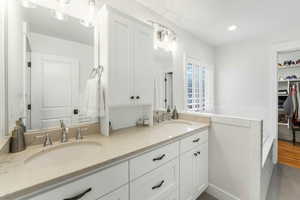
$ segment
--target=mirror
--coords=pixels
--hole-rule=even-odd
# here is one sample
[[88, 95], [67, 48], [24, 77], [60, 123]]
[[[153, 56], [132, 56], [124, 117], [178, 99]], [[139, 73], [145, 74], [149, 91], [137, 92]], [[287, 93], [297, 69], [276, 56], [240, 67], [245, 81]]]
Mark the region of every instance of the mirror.
[[13, 127], [16, 120], [21, 116], [28, 130], [33, 130], [59, 127], [59, 120], [63, 120], [67, 126], [76, 125], [82, 123], [92, 123], [98, 120], [96, 105], [87, 100], [87, 93], [91, 93], [91, 87], [87, 83], [90, 77], [91, 72], [94, 67], [94, 29], [90, 27], [86, 27], [79, 23], [80, 20], [70, 16], [59, 17], [56, 12], [56, 19], [52, 10], [44, 7], [28, 8], [23, 7], [14, 0], [11, 0], [16, 2], [15, 7], [9, 6], [8, 19], [8, 61], [9, 121], [10, 127]]
[[165, 79], [164, 92], [164, 105], [165, 109], [169, 109], [168, 108], [172, 109], [174, 108], [173, 95], [173, 72], [167, 72], [166, 74], [165, 72], [165, 77], [164, 81]]

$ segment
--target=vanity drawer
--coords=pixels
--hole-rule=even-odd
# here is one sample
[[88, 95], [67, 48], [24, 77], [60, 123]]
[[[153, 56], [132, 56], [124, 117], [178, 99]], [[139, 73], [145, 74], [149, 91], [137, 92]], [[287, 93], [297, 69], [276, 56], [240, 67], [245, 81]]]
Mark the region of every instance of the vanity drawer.
[[129, 200], [129, 189], [128, 185], [126, 185], [117, 190], [97, 200]]
[[97, 199], [102, 196], [109, 193], [123, 185], [128, 184], [128, 162], [125, 162], [115, 166], [113, 166], [98, 172], [62, 186], [44, 193], [38, 195], [30, 198], [27, 200], [62, 200], [74, 197], [81, 194], [86, 193], [80, 200], [93, 200]]
[[168, 199], [172, 196], [171, 200], [176, 200], [178, 195], [178, 168], [178, 163], [180, 162], [176, 159], [147, 174], [137, 179], [131, 183], [130, 194], [131, 200], [164, 200]]
[[207, 142], [208, 140], [208, 130], [205, 130], [198, 133], [194, 134], [193, 135], [181, 140], [180, 143], [180, 153], [183, 153], [193, 148], [198, 146], [199, 145]]
[[177, 157], [179, 153], [179, 142], [175, 142], [175, 143], [170, 144], [142, 155], [137, 157], [130, 160], [130, 180], [132, 180], [156, 168]]

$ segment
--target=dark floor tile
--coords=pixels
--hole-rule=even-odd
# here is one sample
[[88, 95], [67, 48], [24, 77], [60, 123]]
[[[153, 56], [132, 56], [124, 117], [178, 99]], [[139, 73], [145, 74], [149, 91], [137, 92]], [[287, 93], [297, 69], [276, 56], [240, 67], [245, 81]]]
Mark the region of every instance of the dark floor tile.
[[294, 168], [288, 166], [282, 165], [277, 165], [274, 169], [268, 193], [267, 200], [299, 200], [300, 198], [300, 169]]
[[200, 197], [199, 196], [197, 200], [217, 200], [217, 199], [206, 193], [203, 193]]

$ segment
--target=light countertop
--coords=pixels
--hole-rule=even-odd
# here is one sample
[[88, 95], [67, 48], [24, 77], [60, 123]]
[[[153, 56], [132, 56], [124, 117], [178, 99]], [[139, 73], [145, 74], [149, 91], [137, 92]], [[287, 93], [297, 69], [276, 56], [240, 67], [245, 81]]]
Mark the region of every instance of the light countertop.
[[[44, 148], [42, 145], [36, 145], [30, 146], [23, 152], [12, 154], [7, 154], [0, 156], [0, 199], [15, 199], [20, 196], [25, 195], [37, 190], [60, 182], [73, 177], [83, 175], [97, 169], [129, 158], [154, 147], [178, 140], [200, 130], [208, 127], [209, 123], [188, 122], [191, 124], [169, 124], [166, 126], [162, 124], [153, 127], [141, 128], [135, 127], [123, 129], [114, 132], [108, 137], [100, 135], [89, 135], [83, 138], [82, 142], [88, 142], [90, 141], [99, 143], [102, 146], [98, 153], [90, 155], [90, 158], [85, 159], [87, 162], [78, 162], [69, 164], [65, 162], [64, 163], [48, 166], [33, 167], [25, 163], [26, 160], [34, 155], [43, 151], [48, 148], [52, 148], [62, 144], [56, 143], [52, 146]], [[70, 139], [69, 143], [76, 142], [74, 139]], [[78, 152], [78, 156], [80, 156], [80, 152]]]

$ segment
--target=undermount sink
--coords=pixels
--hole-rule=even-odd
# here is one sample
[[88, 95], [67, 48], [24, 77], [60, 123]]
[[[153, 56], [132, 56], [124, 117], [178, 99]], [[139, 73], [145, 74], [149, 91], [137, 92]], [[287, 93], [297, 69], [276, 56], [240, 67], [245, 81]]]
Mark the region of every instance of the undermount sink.
[[192, 125], [192, 123], [187, 121], [179, 120], [171, 120], [169, 121], [163, 122], [162, 125]]
[[68, 164], [76, 164], [76, 162], [83, 162], [91, 160], [95, 158], [95, 155], [101, 151], [101, 144], [96, 142], [92, 142], [82, 141], [83, 142], [78, 142], [62, 144], [52, 147], [45, 148], [44, 150], [33, 155], [27, 159], [25, 161], [25, 165], [30, 167], [35, 166], [53, 166], [63, 164], [63, 165]]

